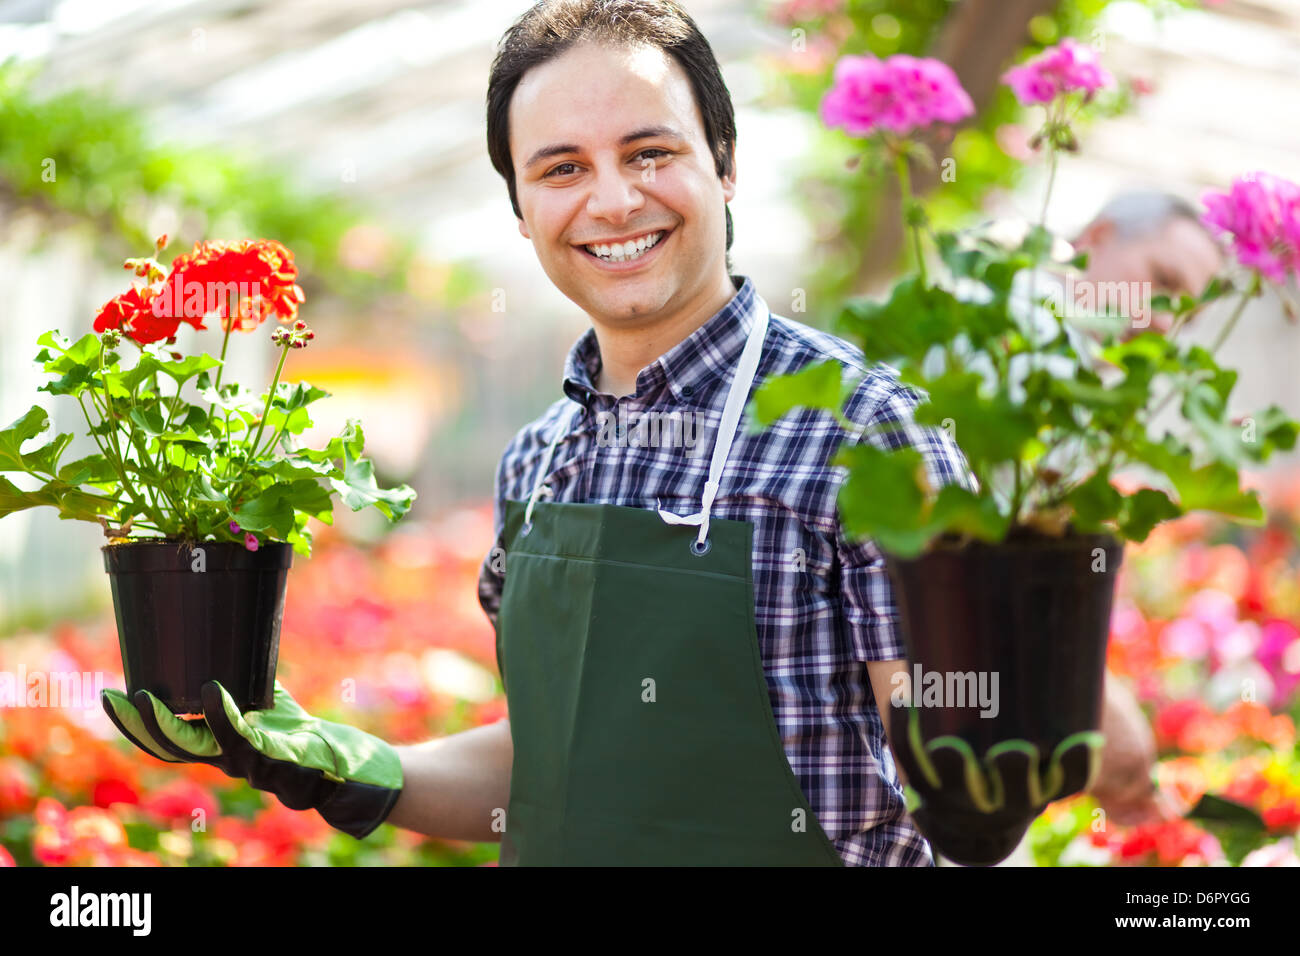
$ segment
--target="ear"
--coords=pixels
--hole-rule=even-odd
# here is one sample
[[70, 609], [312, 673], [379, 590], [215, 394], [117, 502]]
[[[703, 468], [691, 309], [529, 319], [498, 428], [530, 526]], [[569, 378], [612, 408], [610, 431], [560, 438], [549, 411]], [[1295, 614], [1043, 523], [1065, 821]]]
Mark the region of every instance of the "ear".
[[1078, 248], [1091, 248], [1106, 243], [1114, 237], [1115, 231], [1115, 224], [1108, 220], [1093, 220], [1081, 233], [1073, 244]]
[[737, 167], [735, 157], [735, 147], [733, 142], [731, 149], [731, 174], [720, 178], [725, 201], [729, 202], [734, 198], [736, 191]]
[[520, 233], [524, 238], [532, 239], [528, 231], [527, 226], [524, 220], [521, 218], [517, 220]]

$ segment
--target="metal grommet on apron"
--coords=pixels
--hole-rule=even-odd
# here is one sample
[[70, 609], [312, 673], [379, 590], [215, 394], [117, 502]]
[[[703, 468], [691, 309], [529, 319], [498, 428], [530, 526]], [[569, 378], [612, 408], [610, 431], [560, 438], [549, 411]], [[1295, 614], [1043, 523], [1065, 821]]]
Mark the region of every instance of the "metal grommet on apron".
[[498, 616], [497, 657], [506, 691], [514, 754], [501, 861], [505, 865], [844, 865], [842, 860], [814, 815], [785, 754], [772, 709], [758, 643], [752, 565], [753, 523], [709, 517], [739, 420], [754, 379], [770, 316], [766, 308], [756, 317], [728, 394], [698, 514], [689, 515], [616, 505], [540, 501], [552, 458], [567, 423], [558, 423], [528, 501], [507, 500], [504, 533], [509, 562]]

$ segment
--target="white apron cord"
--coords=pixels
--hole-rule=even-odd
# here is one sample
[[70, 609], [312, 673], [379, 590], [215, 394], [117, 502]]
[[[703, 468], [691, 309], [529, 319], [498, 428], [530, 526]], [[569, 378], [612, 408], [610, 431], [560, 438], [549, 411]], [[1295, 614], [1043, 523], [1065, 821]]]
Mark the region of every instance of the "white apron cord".
[[764, 307], [756, 317], [738, 363], [736, 373], [728, 394], [714, 447], [700, 512], [689, 516], [680, 516], [659, 507], [658, 514], [666, 523], [674, 525], [700, 525], [697, 544], [703, 546], [707, 538], [711, 507], [719, 491], [721, 477], [739, 421], [759, 364], [770, 312]]
[[[562, 418], [557, 424], [543, 459], [537, 480], [531, 493], [526, 509], [524, 520], [524, 526], [531, 526], [531, 515], [537, 500], [543, 493], [543, 486], [549, 475], [549, 471], [554, 452], [559, 440], [568, 430], [566, 422]], [[547, 496], [551, 495], [551, 490], [548, 486], [544, 491]]]

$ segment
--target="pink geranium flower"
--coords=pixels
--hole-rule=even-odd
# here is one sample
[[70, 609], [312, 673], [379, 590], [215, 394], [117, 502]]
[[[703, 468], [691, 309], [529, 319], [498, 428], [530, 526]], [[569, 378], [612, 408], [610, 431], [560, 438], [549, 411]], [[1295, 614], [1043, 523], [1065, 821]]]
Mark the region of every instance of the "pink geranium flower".
[[954, 123], [974, 113], [974, 104], [951, 69], [941, 61], [899, 54], [884, 60], [869, 55], [840, 57], [835, 66], [832, 86], [823, 99], [820, 110], [823, 121], [829, 126], [842, 128], [853, 136], [866, 136], [881, 130], [902, 136], [935, 123]]
[[1080, 90], [1090, 98], [1097, 90], [1114, 85], [1114, 78], [1101, 64], [1094, 48], [1067, 37], [1057, 46], [1048, 48], [1032, 59], [1005, 72], [1002, 78], [1023, 105], [1047, 104], [1062, 94]]
[[1252, 172], [1235, 179], [1228, 192], [1209, 192], [1202, 198], [1207, 210], [1203, 217], [1204, 223], [1218, 233], [1231, 239], [1234, 254], [1243, 265], [1257, 270], [1268, 279], [1280, 284], [1287, 282], [1288, 273], [1300, 274], [1300, 186], [1288, 180], [1263, 172]]

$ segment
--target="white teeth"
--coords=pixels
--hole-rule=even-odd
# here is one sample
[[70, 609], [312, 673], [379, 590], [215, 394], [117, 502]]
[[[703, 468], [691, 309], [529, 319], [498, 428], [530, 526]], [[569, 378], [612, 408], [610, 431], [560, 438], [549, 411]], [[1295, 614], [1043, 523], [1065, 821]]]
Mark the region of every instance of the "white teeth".
[[664, 232], [660, 231], [638, 239], [619, 244], [610, 245], [584, 246], [586, 250], [600, 258], [610, 261], [619, 262], [637, 259], [655, 245], [663, 237]]

